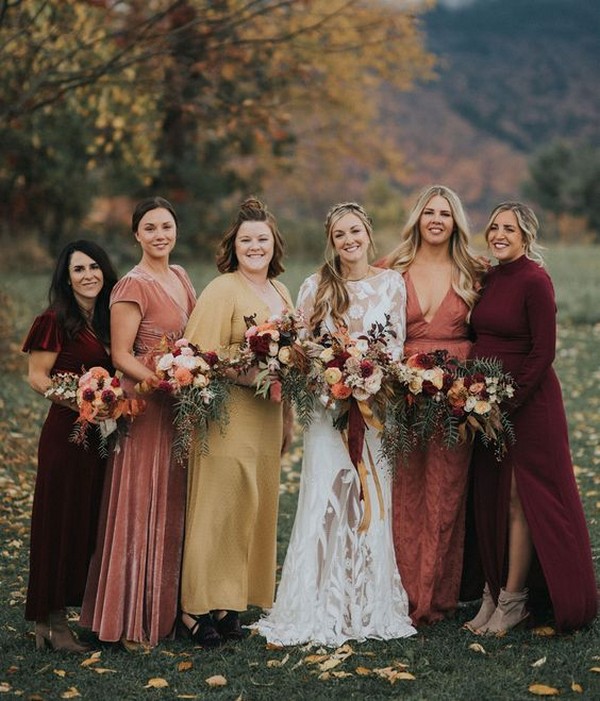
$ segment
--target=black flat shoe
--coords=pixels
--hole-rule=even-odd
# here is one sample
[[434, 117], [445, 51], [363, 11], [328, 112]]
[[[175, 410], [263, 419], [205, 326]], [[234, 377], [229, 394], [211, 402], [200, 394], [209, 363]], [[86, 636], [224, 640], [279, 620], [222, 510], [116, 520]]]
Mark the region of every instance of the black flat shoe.
[[214, 648], [219, 646], [223, 642], [221, 637], [215, 626], [215, 622], [210, 614], [195, 615], [187, 613], [185, 614], [195, 622], [192, 626], [188, 627], [183, 620], [181, 621], [183, 626], [187, 631], [191, 639], [200, 646], [208, 648]]
[[225, 640], [238, 641], [243, 639], [245, 635], [240, 623], [239, 614], [237, 611], [229, 611], [220, 619], [214, 619], [214, 625], [218, 633], [224, 641]]

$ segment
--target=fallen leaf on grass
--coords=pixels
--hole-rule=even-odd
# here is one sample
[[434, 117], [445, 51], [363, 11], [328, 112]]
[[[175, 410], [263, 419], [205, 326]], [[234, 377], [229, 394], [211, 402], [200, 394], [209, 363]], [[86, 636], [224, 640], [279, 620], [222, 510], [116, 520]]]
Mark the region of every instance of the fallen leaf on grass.
[[579, 693], [583, 693], [583, 687], [579, 684], [575, 682], [572, 682], [571, 686], [571, 690], [574, 692]]
[[178, 663], [177, 668], [179, 672], [187, 671], [188, 670], [193, 668], [193, 662], [189, 660], [185, 660]]
[[471, 650], [478, 653], [483, 654], [487, 654], [485, 649], [481, 644], [477, 643], [472, 643], [467, 647]]
[[68, 699], [76, 698], [82, 696], [79, 692], [76, 687], [70, 687], [69, 689], [61, 694], [61, 698]]
[[213, 676], [206, 678], [205, 681], [209, 686], [214, 687], [218, 687], [227, 685], [227, 680], [224, 676], [220, 675], [213, 675]]
[[342, 660], [338, 658], [332, 657], [319, 664], [319, 669], [324, 672], [332, 669], [341, 664]]
[[360, 675], [361, 676], [368, 676], [373, 672], [370, 669], [362, 666], [360, 666], [355, 669], [356, 674]]
[[66, 675], [66, 671], [61, 669], [54, 669], [53, 672], [56, 675], [62, 678], [64, 678]]
[[93, 654], [88, 658], [87, 658], [80, 663], [81, 668], [82, 667], [87, 667], [91, 665], [96, 664], [100, 661], [101, 653], [99, 650], [98, 652], [91, 653]]
[[314, 664], [322, 662], [329, 659], [330, 655], [326, 654], [313, 654], [305, 657], [303, 661], [307, 664]]
[[353, 677], [352, 673], [347, 672], [343, 671], [333, 671], [335, 672], [331, 672], [331, 676], [335, 678], [344, 678]]
[[273, 659], [267, 661], [267, 667], [281, 667], [285, 665], [289, 659], [290, 656], [288, 652], [281, 660]]
[[168, 681], [163, 678], [150, 678], [144, 688], [165, 688], [169, 686]]
[[556, 633], [555, 629], [550, 626], [541, 626], [533, 628], [532, 633], [535, 635], [542, 637], [553, 637]]
[[536, 668], [543, 666], [546, 662], [548, 657], [544, 656], [533, 663], [532, 662], [531, 667]]
[[7, 693], [11, 691], [11, 685], [6, 682], [0, 682], [0, 693]]
[[600, 673], [600, 667], [595, 667], [597, 666], [590, 668], [590, 670], [589, 671], [597, 673]]
[[272, 643], [267, 643], [265, 647], [268, 650], [283, 650], [284, 646]]
[[558, 689], [542, 684], [533, 684], [528, 687], [528, 691], [534, 695], [545, 696], [559, 695], [560, 693]]
[[404, 671], [399, 671], [392, 666], [384, 668], [377, 668], [373, 669], [373, 673], [379, 676], [388, 681], [392, 684], [399, 680], [416, 680], [415, 676], [408, 672]]
[[98, 674], [115, 673], [118, 671], [116, 670], [107, 668], [95, 667], [94, 666], [93, 671]]

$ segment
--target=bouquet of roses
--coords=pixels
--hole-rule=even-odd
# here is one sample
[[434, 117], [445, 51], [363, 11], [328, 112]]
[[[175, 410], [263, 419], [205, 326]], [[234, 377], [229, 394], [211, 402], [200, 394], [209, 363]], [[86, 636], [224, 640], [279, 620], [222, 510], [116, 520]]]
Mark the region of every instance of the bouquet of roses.
[[230, 361], [222, 358], [214, 351], [203, 351], [197, 346], [183, 338], [171, 343], [162, 339], [155, 361], [156, 374], [159, 379], [157, 386], [149, 387], [142, 382], [138, 390], [145, 392], [155, 390], [162, 391], [173, 395], [175, 399], [175, 411], [174, 416], [175, 436], [173, 448], [175, 458], [183, 463], [189, 454], [195, 435], [200, 442], [203, 452], [208, 448], [206, 444], [209, 422], [217, 422], [222, 431], [230, 420], [227, 405], [231, 383], [226, 374], [227, 369], [231, 367]]
[[47, 397], [76, 401], [79, 412], [70, 441], [88, 447], [88, 431], [91, 425], [96, 425], [99, 433], [99, 452], [105, 458], [108, 454], [109, 437], [113, 434], [117, 435], [126, 433], [126, 421], [131, 421], [145, 410], [145, 401], [134, 399], [127, 399], [121, 385], [118, 374], [113, 376], [104, 367], [96, 366], [79, 376], [74, 373], [57, 373], [52, 378], [52, 386], [44, 393]]
[[293, 313], [287, 312], [279, 316], [272, 316], [263, 324], [255, 324], [255, 316], [245, 317], [247, 328], [245, 335], [245, 343], [240, 350], [237, 362], [238, 369], [243, 372], [253, 366], [257, 366], [259, 370], [256, 379], [256, 395], [276, 401], [287, 399], [294, 404], [299, 422], [304, 426], [308, 424], [314, 408], [314, 397], [308, 386], [307, 376], [309, 369], [309, 361], [304, 344], [298, 338], [303, 325], [301, 317]]
[[399, 454], [406, 459], [411, 450], [437, 439], [449, 448], [472, 437], [479, 431], [485, 443], [493, 443], [499, 457], [505, 452], [508, 441], [513, 441], [514, 437], [511, 425], [506, 415], [500, 408], [500, 402], [511, 397], [514, 391], [509, 375], [504, 374], [500, 361], [485, 359], [461, 362], [444, 350], [437, 350], [427, 353], [416, 353], [392, 368], [394, 399], [391, 403], [382, 439], [382, 452], [393, 464]]

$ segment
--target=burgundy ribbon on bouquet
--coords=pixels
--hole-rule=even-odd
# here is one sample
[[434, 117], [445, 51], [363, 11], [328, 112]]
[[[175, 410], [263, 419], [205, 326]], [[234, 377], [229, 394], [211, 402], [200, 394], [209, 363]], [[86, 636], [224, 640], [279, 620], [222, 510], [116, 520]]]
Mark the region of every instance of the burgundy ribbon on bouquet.
[[[358, 474], [360, 487], [360, 499], [364, 501], [364, 507], [363, 516], [358, 528], [359, 533], [364, 532], [368, 529], [371, 519], [371, 500], [368, 485], [368, 470], [363, 460], [363, 453], [365, 432], [368, 425], [380, 431], [384, 429], [366, 402], [358, 401], [353, 398], [350, 402], [347, 431], [342, 432], [342, 436], [349, 454], [350, 459]], [[367, 452], [371, 470], [377, 493], [380, 511], [380, 519], [384, 519], [385, 511], [382, 491], [377, 472], [371, 452], [367, 443]]]

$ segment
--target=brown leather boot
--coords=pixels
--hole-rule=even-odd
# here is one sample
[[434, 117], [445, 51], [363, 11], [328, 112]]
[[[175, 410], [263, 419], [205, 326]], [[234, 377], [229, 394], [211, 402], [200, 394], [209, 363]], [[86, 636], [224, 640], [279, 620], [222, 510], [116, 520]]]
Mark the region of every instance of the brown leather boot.
[[91, 650], [91, 646], [79, 641], [76, 636], [70, 629], [67, 623], [65, 610], [51, 612], [47, 622], [36, 622], [35, 626], [36, 646], [37, 649], [43, 649], [47, 643], [53, 650], [64, 650], [81, 654]]

